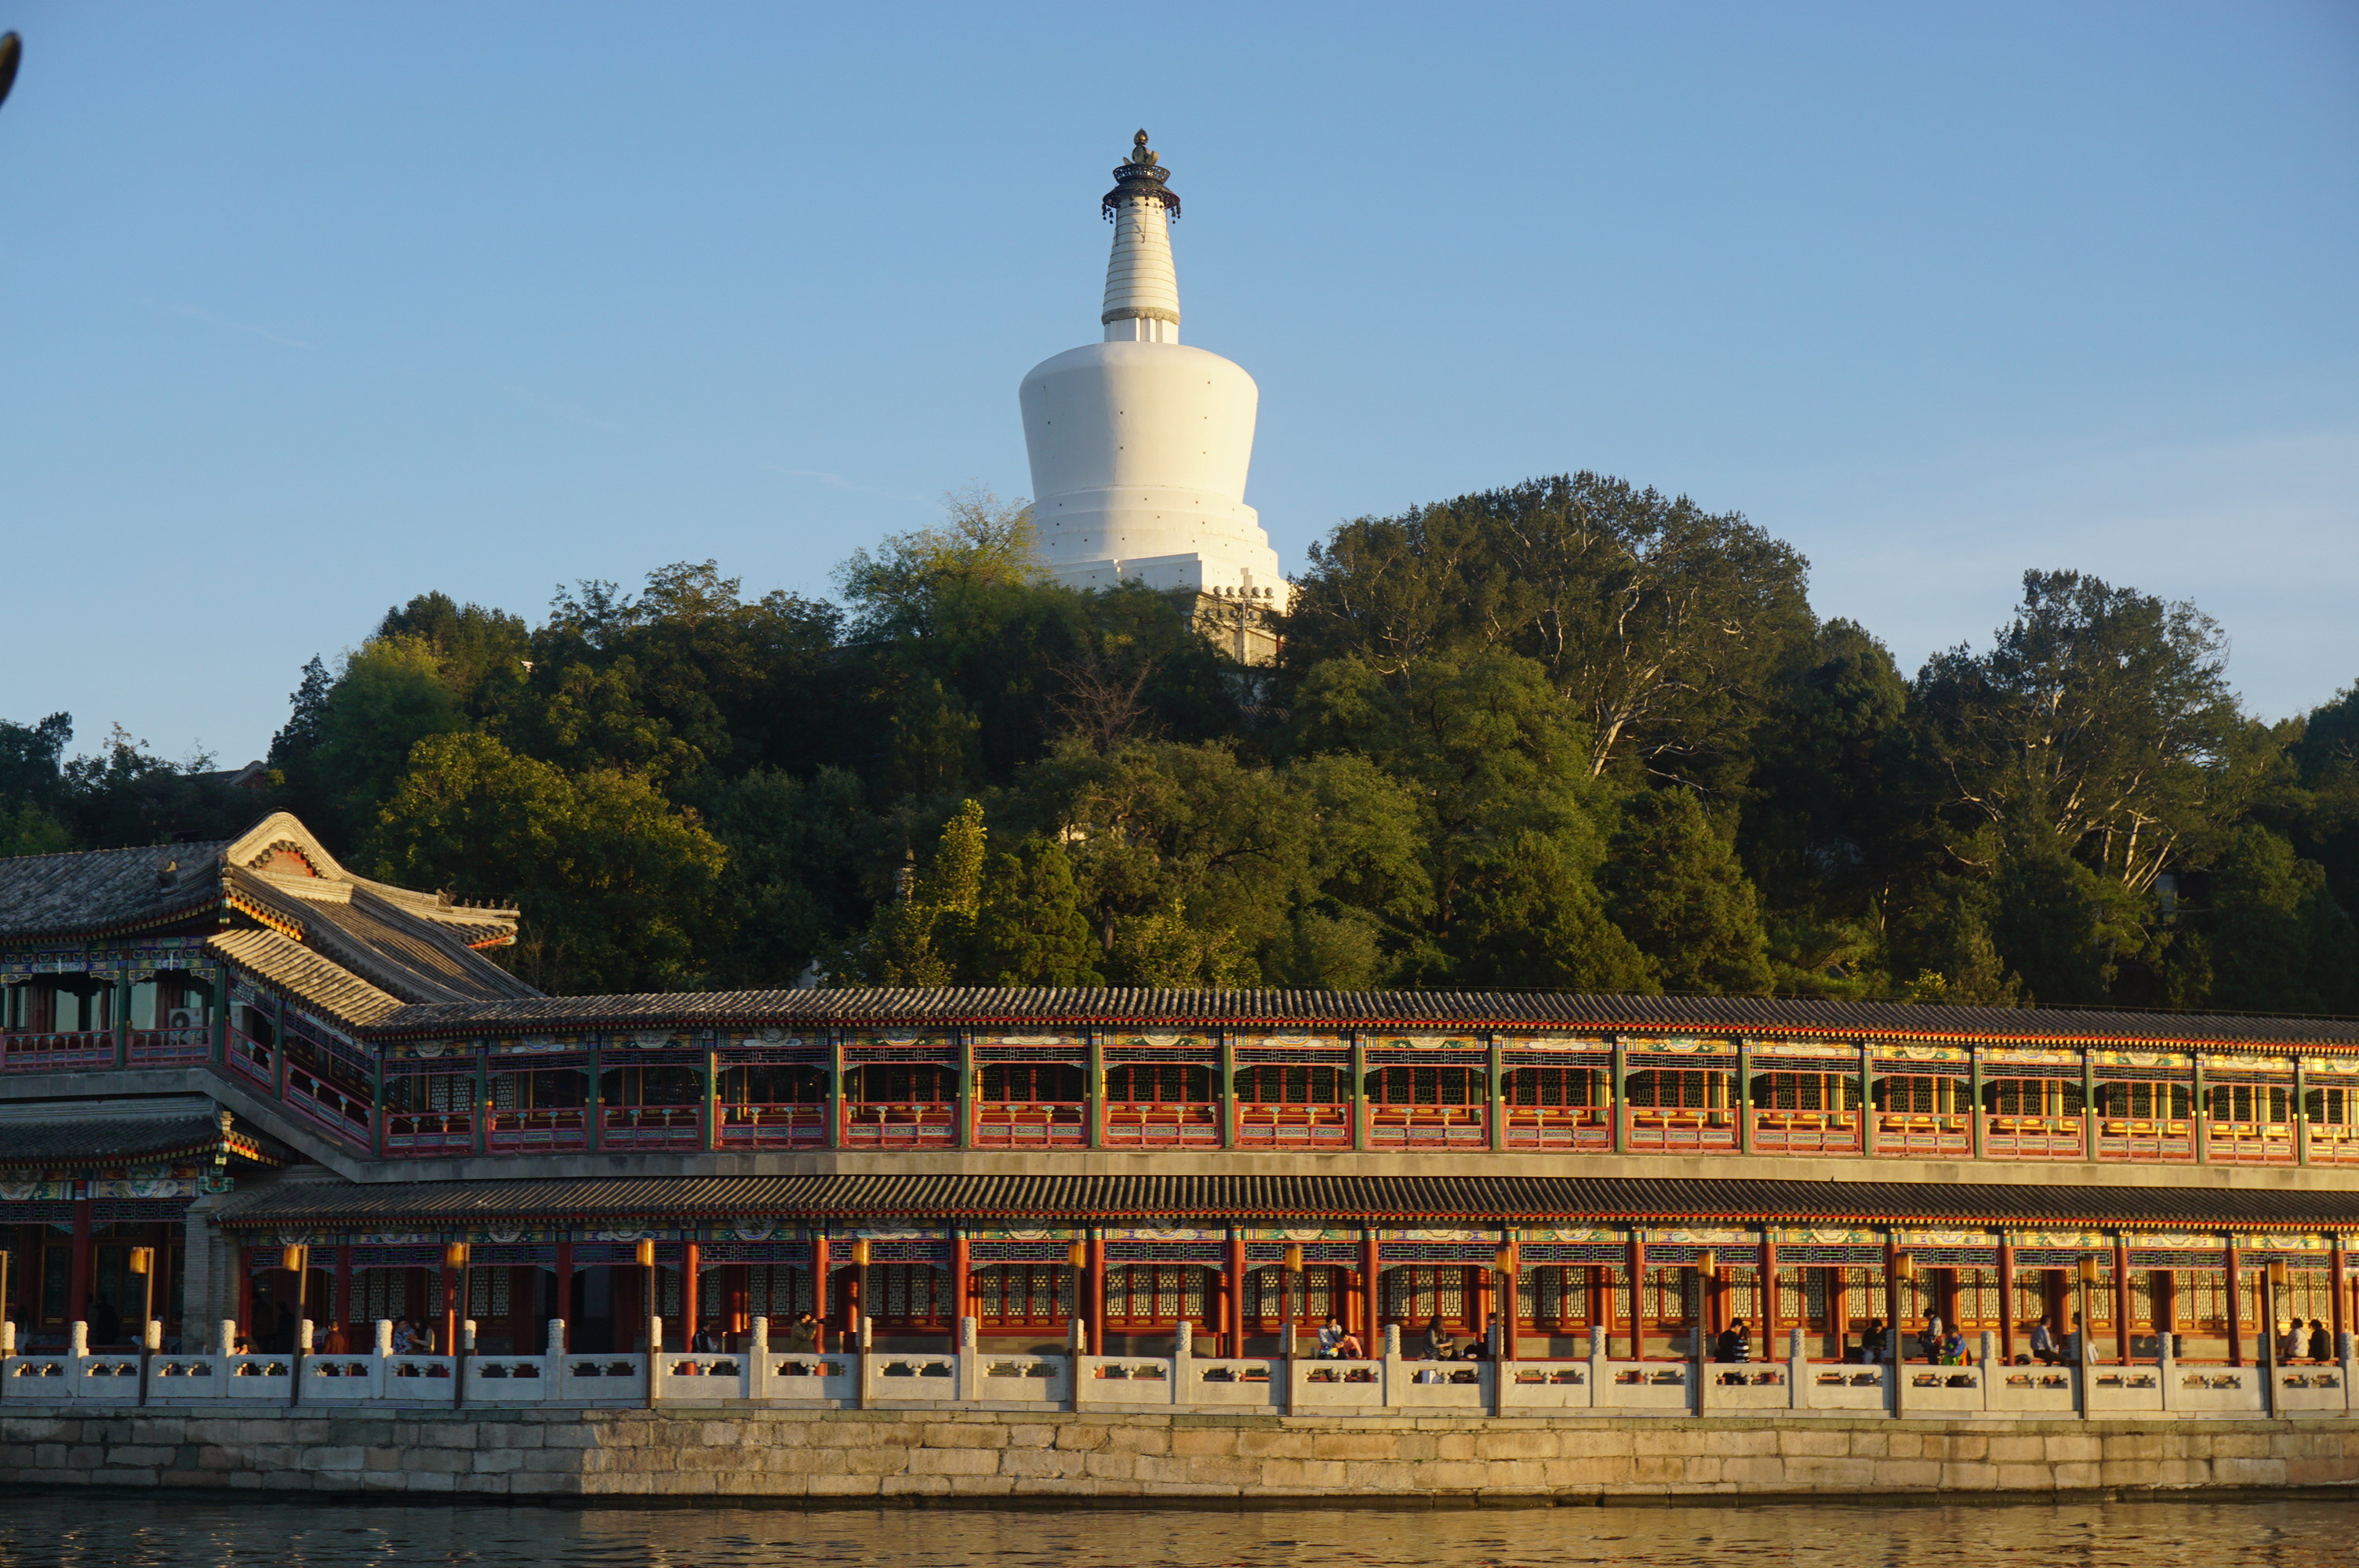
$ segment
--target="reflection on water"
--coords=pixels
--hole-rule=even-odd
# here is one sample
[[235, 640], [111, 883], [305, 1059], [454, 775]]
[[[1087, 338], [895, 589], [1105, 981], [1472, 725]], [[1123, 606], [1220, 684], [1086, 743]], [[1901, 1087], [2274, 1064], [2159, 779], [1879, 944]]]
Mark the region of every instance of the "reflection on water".
[[710, 1568], [837, 1563], [901, 1568], [1301, 1568], [1314, 1564], [1388, 1565], [1704, 1564], [1810, 1564], [1814, 1568], [1969, 1568], [1988, 1563], [2099, 1568], [2157, 1564], [2349, 1564], [2355, 1560], [2353, 1509], [2326, 1502], [2160, 1502], [2053, 1507], [2031, 1503], [1943, 1508], [1798, 1503], [1726, 1508], [1599, 1508], [1426, 1511], [1000, 1510], [577, 1509], [488, 1505], [250, 1504], [43, 1496], [0, 1502], [0, 1568], [243, 1568], [291, 1563], [321, 1568], [464, 1563], [472, 1568]]

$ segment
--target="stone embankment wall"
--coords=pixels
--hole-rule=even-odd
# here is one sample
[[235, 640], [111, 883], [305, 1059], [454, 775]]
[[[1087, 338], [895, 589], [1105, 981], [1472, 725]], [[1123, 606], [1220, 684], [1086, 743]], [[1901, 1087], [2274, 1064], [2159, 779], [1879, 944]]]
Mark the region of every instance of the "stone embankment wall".
[[27, 1407], [0, 1413], [0, 1475], [9, 1485], [589, 1498], [770, 1498], [814, 1502], [1331, 1498], [1369, 1504], [1550, 1503], [1742, 1496], [2054, 1493], [2330, 1488], [2359, 1492], [2359, 1421], [2134, 1422], [1851, 1421], [1347, 1420], [1178, 1414], [1166, 1416], [861, 1411], [555, 1411], [477, 1416], [440, 1411], [355, 1415], [269, 1410], [92, 1413]]

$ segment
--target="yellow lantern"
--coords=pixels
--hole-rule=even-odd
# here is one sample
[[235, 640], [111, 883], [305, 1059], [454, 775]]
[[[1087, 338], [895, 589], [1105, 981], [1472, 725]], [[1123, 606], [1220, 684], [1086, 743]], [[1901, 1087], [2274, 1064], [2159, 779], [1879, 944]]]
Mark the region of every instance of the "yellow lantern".
[[[130, 1272], [138, 1275], [146, 1275], [151, 1271], [153, 1249], [146, 1247], [129, 1249], [127, 1266]], [[289, 1250], [299, 1252], [299, 1248]]]
[[2099, 1259], [2093, 1254], [2083, 1255], [2079, 1260], [2078, 1268], [2080, 1282], [2093, 1286], [2100, 1283], [2101, 1267]]
[[1068, 1260], [1071, 1267], [1077, 1271], [1086, 1268], [1088, 1260], [1088, 1249], [1086, 1241], [1077, 1239], [1071, 1242], [1068, 1249]]
[[635, 1260], [641, 1268], [652, 1268], [656, 1263], [655, 1243], [650, 1239], [641, 1239], [635, 1246]]
[[857, 1266], [865, 1267], [870, 1264], [872, 1256], [870, 1240], [864, 1237], [854, 1240], [853, 1250], [853, 1260]]
[[457, 1270], [466, 1267], [470, 1260], [470, 1251], [468, 1244], [463, 1242], [451, 1242], [445, 1247], [444, 1264], [447, 1269]]
[[2273, 1259], [2267, 1264], [2267, 1276], [2271, 1288], [2280, 1290], [2285, 1289], [2288, 1282], [2288, 1271], [2287, 1262], [2282, 1259]]
[[1706, 1249], [1699, 1254], [1696, 1263], [1696, 1268], [1701, 1277], [1708, 1279], [1717, 1279], [1718, 1262], [1715, 1250]]
[[1919, 1263], [1913, 1253], [1902, 1252], [1896, 1257], [1894, 1271], [1897, 1277], [1904, 1281], [1915, 1281], [1919, 1276]]
[[1288, 1271], [1297, 1272], [1302, 1271], [1305, 1266], [1303, 1248], [1298, 1244], [1290, 1244], [1285, 1248], [1284, 1258], [1284, 1266]]
[[286, 1247], [282, 1251], [281, 1267], [287, 1271], [300, 1273], [305, 1271], [308, 1260], [308, 1247], [299, 1244]]

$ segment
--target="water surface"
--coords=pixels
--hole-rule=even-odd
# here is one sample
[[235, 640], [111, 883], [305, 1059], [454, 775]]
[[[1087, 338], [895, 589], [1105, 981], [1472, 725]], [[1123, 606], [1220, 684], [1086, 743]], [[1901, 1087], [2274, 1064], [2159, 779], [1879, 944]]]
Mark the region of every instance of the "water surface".
[[2351, 1564], [2359, 1560], [2359, 1508], [2328, 1502], [2198, 1502], [1883, 1508], [1832, 1503], [1786, 1503], [1730, 1508], [1577, 1508], [1501, 1510], [1186, 1510], [639, 1509], [193, 1501], [161, 1498], [16, 1497], [0, 1500], [0, 1568], [223, 1568], [284, 1564], [327, 1568], [463, 1564], [473, 1568], [765, 1568], [834, 1563], [900, 1568], [1268, 1568], [1595, 1564], [1761, 1568], [1789, 1563], [1821, 1568], [1965, 1568], [1988, 1563], [2028, 1568]]

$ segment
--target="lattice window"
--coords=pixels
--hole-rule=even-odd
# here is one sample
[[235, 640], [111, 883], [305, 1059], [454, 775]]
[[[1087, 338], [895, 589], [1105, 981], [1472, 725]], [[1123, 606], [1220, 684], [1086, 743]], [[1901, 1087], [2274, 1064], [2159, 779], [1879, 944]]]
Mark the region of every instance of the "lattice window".
[[2158, 1299], [2157, 1276], [2151, 1272], [2142, 1271], [2133, 1274], [2131, 1281], [2131, 1324], [2134, 1328], [2153, 1329], [2157, 1327], [2156, 1312]]
[[1652, 1324], [1683, 1324], [1692, 1321], [1696, 1314], [1698, 1276], [1693, 1269], [1674, 1267], [1650, 1267], [1646, 1270], [1642, 1295], [1642, 1314]]
[[855, 1068], [847, 1076], [852, 1081], [852, 1098], [860, 1102], [877, 1104], [944, 1103], [957, 1099], [957, 1074], [943, 1066], [921, 1065], [876, 1064]]
[[1049, 1324], [1065, 1320], [1072, 1314], [1073, 1271], [1060, 1264], [995, 1265], [974, 1271], [971, 1284], [978, 1316], [992, 1322]]
[[1084, 1099], [1084, 1070], [1075, 1065], [1048, 1063], [1010, 1063], [987, 1065], [981, 1071], [981, 1094], [984, 1100], [1001, 1103], [1073, 1103]]
[[1474, 1068], [1446, 1066], [1387, 1066], [1369, 1075], [1370, 1100], [1380, 1105], [1462, 1106], [1478, 1102], [1486, 1097], [1485, 1074]]
[[409, 1315], [408, 1271], [404, 1269], [371, 1268], [356, 1271], [352, 1279], [353, 1303], [348, 1319], [371, 1325], [380, 1320], [398, 1320]]
[[2191, 1105], [2191, 1087], [2186, 1084], [2114, 1081], [2098, 1085], [2099, 1106], [2103, 1115], [2135, 1119], [2186, 1119]]
[[1518, 1309], [1522, 1321], [1541, 1325], [1585, 1325], [1589, 1320], [1589, 1268], [1582, 1266], [1546, 1266], [1525, 1271], [1518, 1280]]
[[1960, 1328], [1997, 1328], [2002, 1321], [2002, 1306], [1997, 1271], [1994, 1270], [1956, 1270], [1953, 1314]]
[[1294, 1315], [1298, 1321], [1317, 1322], [1338, 1311], [1345, 1295], [1341, 1286], [1344, 1271], [1333, 1266], [1311, 1265], [1299, 1271], [1287, 1271], [1272, 1266], [1255, 1269], [1248, 1274], [1245, 1310], [1246, 1316], [1274, 1323], [1282, 1317], [1279, 1275], [1288, 1273], [1288, 1287], [1292, 1299]]
[[2212, 1118], [2217, 1120], [2281, 1124], [2289, 1120], [2290, 1090], [2284, 1087], [2240, 1085], [2214, 1085], [2211, 1090]]
[[2287, 1285], [2277, 1292], [2277, 1312], [2280, 1321], [2298, 1320], [2305, 1324], [2313, 1318], [2330, 1324], [2332, 1316], [2332, 1289], [2331, 1273], [2323, 1270], [2295, 1268], [2288, 1271]]
[[2046, 1321], [2049, 1314], [2046, 1285], [2042, 1274], [2038, 1271], [2017, 1270], [2014, 1281], [2015, 1294], [2014, 1317], [2018, 1325]]
[[1996, 1115], [2025, 1117], [2060, 1117], [2079, 1115], [2084, 1108], [2084, 1086], [2079, 1080], [2049, 1078], [2002, 1078], [1985, 1082], [1984, 1094], [1987, 1108]]
[[945, 1271], [920, 1263], [886, 1263], [872, 1265], [867, 1271], [867, 1315], [883, 1323], [947, 1322], [952, 1303], [950, 1275]]
[[823, 1103], [827, 1097], [826, 1073], [814, 1066], [781, 1064], [756, 1064], [726, 1068], [718, 1076], [717, 1095], [722, 1103], [733, 1105], [809, 1105]]
[[1858, 1080], [1849, 1074], [1773, 1072], [1757, 1075], [1754, 1080], [1754, 1104], [1760, 1108], [1797, 1111], [1854, 1110], [1859, 1108]]
[[1202, 1104], [1213, 1101], [1213, 1070], [1205, 1066], [1182, 1064], [1131, 1064], [1114, 1067], [1107, 1073], [1107, 1097], [1111, 1102], [1128, 1103]]
[[1258, 1065], [1241, 1068], [1235, 1075], [1236, 1095], [1242, 1102], [1261, 1105], [1289, 1104], [1339, 1104], [1348, 1098], [1347, 1074], [1340, 1068], [1318, 1065], [1298, 1066]]
[[1957, 1114], [1970, 1108], [1970, 1085], [1969, 1081], [1948, 1075], [1889, 1075], [1876, 1081], [1875, 1089], [1877, 1108], [1893, 1114]]
[[1732, 1319], [1742, 1319], [1756, 1328], [1763, 1321], [1759, 1309], [1760, 1296], [1757, 1273], [1751, 1269], [1724, 1275], [1723, 1287], [1727, 1304], [1725, 1309]]
[[468, 1276], [470, 1299], [467, 1315], [477, 1320], [507, 1318], [511, 1310], [510, 1289], [512, 1270], [506, 1267], [471, 1270]]
[[1465, 1268], [1452, 1267], [1397, 1267], [1385, 1271], [1382, 1276], [1381, 1306], [1384, 1318], [1416, 1325], [1427, 1324], [1437, 1314], [1449, 1324], [1468, 1322]]
[[790, 1265], [754, 1264], [745, 1269], [747, 1314], [752, 1317], [791, 1318], [813, 1310], [810, 1275], [809, 1270]]
[[1518, 1067], [1505, 1075], [1504, 1097], [1510, 1105], [1532, 1107], [1585, 1108], [1602, 1103], [1603, 1074], [1590, 1068]]
[[1186, 1265], [1120, 1265], [1110, 1267], [1107, 1272], [1105, 1311], [1109, 1320], [1156, 1323], [1203, 1320], [1206, 1310], [1206, 1269]]
[[2349, 1126], [2354, 1119], [2354, 1094], [2348, 1088], [2311, 1088], [2307, 1095], [2308, 1119], [2317, 1125]]
[[1648, 1069], [1628, 1075], [1628, 1104], [1639, 1108], [1726, 1108], [1731, 1102], [1734, 1075], [1726, 1072], [1698, 1069]]

